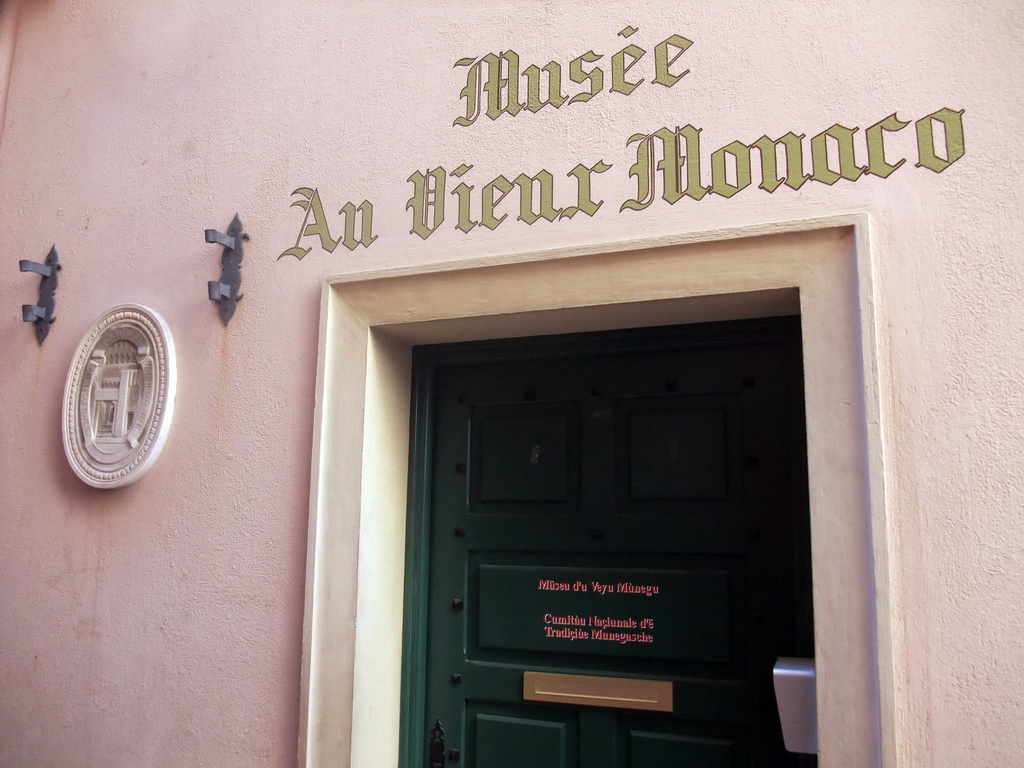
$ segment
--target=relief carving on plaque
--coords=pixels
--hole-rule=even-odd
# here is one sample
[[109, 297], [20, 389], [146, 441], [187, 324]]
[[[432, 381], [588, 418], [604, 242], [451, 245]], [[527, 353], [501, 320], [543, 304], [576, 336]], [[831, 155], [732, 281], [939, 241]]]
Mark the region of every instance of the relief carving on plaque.
[[65, 451], [72, 468], [81, 480], [96, 488], [115, 488], [135, 482], [150, 468], [162, 449], [172, 421], [176, 381], [173, 340], [165, 322], [153, 310], [137, 305], [122, 305], [109, 310], [93, 326], [82, 341], [75, 355], [65, 388], [62, 425]]

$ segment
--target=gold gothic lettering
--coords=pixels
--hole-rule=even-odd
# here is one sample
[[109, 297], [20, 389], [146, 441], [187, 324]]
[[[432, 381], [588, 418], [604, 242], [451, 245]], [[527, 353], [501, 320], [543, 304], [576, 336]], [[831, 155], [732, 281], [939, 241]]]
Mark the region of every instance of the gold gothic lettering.
[[[753, 186], [772, 195], [783, 186], [799, 191], [809, 180], [830, 186], [867, 177], [888, 178], [907, 163], [907, 157], [898, 157], [896, 134], [911, 125], [894, 112], [863, 130], [836, 123], [807, 139], [807, 134], [789, 131], [774, 139], [766, 134], [751, 142], [728, 140], [705, 157], [702, 148], [702, 129], [691, 124], [633, 133], [624, 143], [633, 158], [627, 170], [636, 192], [620, 204], [617, 212], [646, 210], [658, 199], [672, 206], [684, 198], [700, 202], [709, 194], [729, 199]], [[492, 120], [588, 102], [605, 92], [629, 96], [647, 82], [671, 89], [691, 72], [680, 61], [694, 43], [679, 34], [670, 34], [652, 47], [638, 44], [638, 29], [628, 24], [616, 34], [627, 42], [610, 55], [589, 50], [564, 63], [553, 60], [543, 65], [525, 64], [514, 49], [459, 58], [453, 67], [466, 73], [457, 101], [463, 102], [452, 126], [469, 128], [483, 115]], [[409, 233], [425, 240], [442, 226], [453, 205], [456, 211], [450, 226], [466, 235], [478, 227], [495, 231], [517, 210], [515, 221], [531, 226], [542, 220], [550, 224], [572, 219], [579, 213], [593, 218], [605, 203], [597, 189], [600, 175], [613, 169], [603, 158], [591, 164], [565, 159], [576, 164], [563, 177], [544, 168], [536, 171], [500, 174], [487, 181], [472, 179], [473, 164], [463, 162], [449, 172], [444, 166], [415, 171], [406, 179], [413, 187], [405, 208], [413, 215]], [[304, 211], [294, 245], [278, 255], [304, 259], [316, 245], [332, 254], [340, 243], [350, 251], [373, 244], [373, 204], [365, 199], [358, 205], [348, 201], [337, 211], [343, 222], [340, 229], [327, 218], [318, 187], [307, 186], [294, 189], [292, 206]], [[913, 122], [918, 154], [914, 167], [942, 173], [965, 156], [964, 111], [943, 107]], [[577, 583], [575, 591], [612, 589], [612, 585]], [[909, 133], [900, 138], [909, 144]]]
[[[955, 111], [945, 107], [917, 121], [916, 125], [919, 155], [919, 160], [915, 167], [924, 167], [939, 174], [963, 156], [965, 151], [962, 118], [964, 110]], [[935, 126], [940, 128], [944, 147], [940, 155], [936, 150]]]
[[[906, 163], [905, 157], [892, 162], [886, 157], [885, 134], [897, 132], [909, 125], [894, 113], [865, 130], [863, 145], [857, 141], [858, 128], [849, 128], [837, 123], [811, 138], [809, 144], [811, 173], [805, 173], [805, 135], [788, 132], [776, 140], [764, 135], [749, 145], [737, 140], [725, 144], [710, 155], [711, 186], [704, 186], [702, 174], [704, 163], [700, 139], [701, 129], [688, 125], [671, 129], [664, 127], [650, 133], [637, 133], [627, 139], [627, 146], [635, 145], [635, 159], [628, 172], [636, 184], [636, 194], [622, 203], [619, 210], [644, 210], [659, 197], [671, 206], [684, 197], [699, 201], [709, 192], [729, 199], [751, 185], [755, 175], [751, 150], [758, 149], [759, 189], [773, 194], [783, 184], [796, 191], [810, 180], [831, 186], [842, 180], [855, 182], [865, 175], [886, 178]], [[964, 156], [963, 112], [944, 108], [916, 121], [919, 166], [940, 173]], [[858, 164], [857, 155], [867, 159], [867, 165]], [[778, 154], [780, 148], [784, 154], [784, 163], [780, 165]]]
[[[284, 251], [278, 257], [278, 261], [285, 256], [292, 256], [301, 261], [312, 249], [312, 247], [301, 248], [302, 238], [313, 237], [319, 238], [321, 248], [329, 253], [333, 253], [339, 243], [352, 250], [361, 245], [366, 249], [378, 238], [372, 234], [373, 205], [365, 199], [358, 207], [348, 201], [338, 212], [343, 218], [343, 236], [338, 239], [332, 237], [318, 189], [314, 187], [301, 187], [292, 192], [292, 196], [298, 196], [302, 199], [291, 202], [291, 207], [298, 207], [306, 211], [294, 246]], [[356, 235], [358, 213], [359, 235]]]
[[[586, 87], [569, 97], [563, 89], [563, 69], [560, 63], [552, 61], [543, 66], [533, 64], [521, 69], [519, 54], [511, 49], [497, 54], [490, 53], [477, 57], [464, 57], [455, 62], [455, 68], [466, 68], [465, 84], [459, 92], [459, 98], [464, 101], [464, 113], [454, 119], [453, 126], [469, 127], [483, 114], [494, 121], [505, 114], [515, 118], [524, 109], [534, 114], [547, 106], [557, 109], [566, 104], [585, 103], [604, 90], [605, 71], [596, 65], [585, 70], [584, 65], [595, 65], [605, 57], [590, 50], [569, 61], [569, 81]], [[673, 72], [672, 68], [693, 43], [680, 35], [674, 33], [655, 45], [652, 82], [669, 88], [675, 85], [690, 71]], [[643, 77], [629, 74], [635, 67], [639, 68], [648, 51], [634, 43], [629, 43], [611, 56], [611, 84], [608, 91], [628, 95], [647, 80]], [[618, 35], [628, 38], [639, 30], [630, 26], [622, 30]], [[525, 91], [525, 101], [520, 95]]]
[[[463, 180], [448, 193], [455, 198], [458, 214], [455, 228], [467, 234], [478, 225], [493, 231], [508, 219], [509, 211], [502, 212], [498, 210], [507, 197], [518, 189], [519, 212], [516, 220], [531, 225], [542, 219], [549, 222], [570, 218], [581, 212], [593, 217], [603, 204], [602, 200], [594, 201], [591, 176], [609, 171], [612, 166], [600, 160], [592, 165], [579, 164], [565, 175], [575, 180], [575, 199], [572, 205], [561, 207], [555, 205], [555, 176], [544, 168], [532, 175], [521, 173], [510, 179], [502, 174], [484, 184], [476, 199], [472, 194], [476, 186]], [[406, 207], [414, 213], [410, 233], [426, 239], [440, 227], [446, 216], [446, 180], [449, 176], [460, 180], [472, 170], [472, 165], [462, 164], [449, 173], [443, 167], [414, 172], [407, 180], [414, 186]]]

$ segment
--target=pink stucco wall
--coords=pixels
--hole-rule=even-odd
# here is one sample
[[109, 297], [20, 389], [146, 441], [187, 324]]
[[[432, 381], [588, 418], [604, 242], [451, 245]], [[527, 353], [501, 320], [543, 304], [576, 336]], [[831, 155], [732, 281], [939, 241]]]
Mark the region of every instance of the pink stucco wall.
[[[0, 85], [11, 60], [0, 156], [0, 314], [0, 766], [7, 768], [158, 766], [286, 766], [295, 764], [318, 309], [323, 276], [571, 245], [868, 211], [877, 263], [897, 625], [898, 748], [904, 767], [1016, 765], [1024, 758], [1024, 645], [1022, 551], [1024, 361], [1021, 154], [1024, 6], [1014, 0], [906, 2], [782, 0], [768, 6], [728, 0], [597, 2], [323, 2], [1, 0]], [[940, 174], [916, 167], [914, 126], [887, 137], [888, 156], [911, 159], [890, 177], [739, 193], [618, 212], [632, 195], [630, 135], [689, 124], [702, 128], [706, 160], [719, 145], [792, 131], [812, 136], [835, 123], [863, 129], [893, 113], [912, 122], [943, 108], [964, 110], [965, 156]], [[71, 354], [93, 319], [123, 301], [150, 305], [168, 319], [178, 348], [180, 370], [177, 418], [161, 461], [138, 485], [98, 492], [76, 480], [63, 457], [58, 411]], [[615, 33], [630, 24], [640, 29], [629, 41], [648, 49], [675, 32], [695, 43], [678, 62], [691, 72], [671, 89], [646, 83], [629, 96], [604, 93], [590, 102], [454, 127], [466, 74], [454, 61], [513, 48], [528, 63], [564, 62], [591, 49], [608, 57], [627, 43]], [[455, 214], [426, 241], [409, 233], [410, 173], [470, 163], [469, 184], [546, 168], [561, 182], [576, 163], [613, 165], [594, 182], [605, 203], [597, 215], [529, 226], [510, 217], [499, 229], [454, 230]], [[293, 244], [302, 219], [291, 192], [317, 186], [333, 227], [344, 202], [373, 201], [375, 243], [368, 248], [311, 251], [302, 261], [277, 256]], [[203, 243], [203, 228], [224, 228], [237, 210], [251, 235], [243, 271], [244, 301], [227, 329], [206, 297], [206, 282], [219, 276], [219, 248]], [[63, 256], [56, 325], [41, 348], [20, 318], [20, 304], [34, 302], [38, 279], [17, 273], [18, 258], [41, 260], [54, 242]]]

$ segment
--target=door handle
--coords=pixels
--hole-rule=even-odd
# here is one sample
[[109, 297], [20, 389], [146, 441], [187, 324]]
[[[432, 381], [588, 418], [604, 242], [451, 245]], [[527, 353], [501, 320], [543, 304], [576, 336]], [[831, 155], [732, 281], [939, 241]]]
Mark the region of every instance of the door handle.
[[818, 753], [818, 737], [816, 697], [816, 672], [814, 659], [779, 657], [776, 662], [773, 671], [775, 695], [786, 748], [790, 752], [812, 754]]
[[445, 762], [445, 732], [443, 727], [438, 718], [433, 728], [430, 732], [430, 739], [428, 748], [429, 752], [428, 757], [428, 768], [444, 768]]

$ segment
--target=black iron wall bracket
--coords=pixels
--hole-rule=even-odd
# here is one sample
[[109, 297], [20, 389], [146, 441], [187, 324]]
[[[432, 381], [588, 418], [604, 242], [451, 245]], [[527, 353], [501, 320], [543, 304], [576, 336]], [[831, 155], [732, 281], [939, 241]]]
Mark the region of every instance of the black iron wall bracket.
[[42, 344], [48, 334], [50, 327], [55, 321], [54, 311], [55, 307], [55, 294], [58, 283], [58, 272], [62, 267], [59, 262], [58, 254], [55, 245], [50, 250], [43, 264], [27, 260], [19, 260], [19, 268], [21, 272], [29, 272], [41, 275], [39, 291], [39, 299], [38, 304], [22, 305], [22, 321], [34, 323], [38, 343]]
[[225, 233], [210, 229], [205, 230], [205, 242], [216, 243], [224, 247], [221, 257], [222, 272], [219, 280], [208, 282], [208, 295], [210, 300], [218, 302], [220, 315], [226, 326], [235, 312], [237, 302], [244, 298], [239, 292], [241, 280], [241, 263], [244, 257], [243, 242], [250, 238], [243, 230], [242, 222], [236, 213]]

